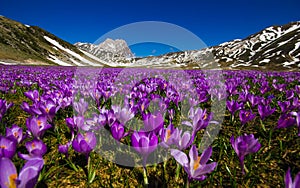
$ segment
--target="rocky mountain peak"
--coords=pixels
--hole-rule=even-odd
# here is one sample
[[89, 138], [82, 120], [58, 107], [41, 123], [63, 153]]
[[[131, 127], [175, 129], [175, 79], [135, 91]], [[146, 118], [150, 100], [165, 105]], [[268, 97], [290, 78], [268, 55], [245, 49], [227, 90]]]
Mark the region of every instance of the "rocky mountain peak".
[[124, 57], [129, 57], [133, 56], [133, 55], [127, 44], [125, 40], [119, 39], [114, 40], [109, 38], [106, 39], [106, 40], [98, 45], [98, 48], [105, 50], [105, 51], [113, 53], [118, 54]]

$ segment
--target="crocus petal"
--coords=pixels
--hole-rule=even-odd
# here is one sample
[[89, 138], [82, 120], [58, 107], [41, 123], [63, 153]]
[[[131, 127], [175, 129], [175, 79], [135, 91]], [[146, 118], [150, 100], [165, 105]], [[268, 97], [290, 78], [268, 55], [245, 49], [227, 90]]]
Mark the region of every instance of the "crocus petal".
[[131, 143], [134, 148], [138, 150], [139, 146], [139, 136], [137, 132], [134, 132], [131, 137]]
[[291, 188], [292, 186], [292, 180], [290, 172], [290, 167], [289, 167], [286, 173], [285, 178], [285, 187], [287, 188]]
[[201, 155], [201, 157], [200, 164], [203, 165], [207, 163], [209, 159], [212, 154], [212, 147], [210, 147], [205, 150], [204, 151]]
[[184, 149], [188, 147], [189, 145], [190, 139], [191, 141], [191, 136], [189, 132], [187, 131], [185, 132], [184, 132], [180, 142], [181, 142], [179, 146], [179, 149]]
[[194, 174], [193, 175], [194, 177], [198, 177], [206, 174], [211, 172], [216, 168], [217, 164], [218, 163], [214, 162], [213, 163], [202, 165], [204, 166], [199, 166], [199, 168], [195, 170]]
[[183, 152], [179, 150], [175, 149], [171, 149], [170, 152], [171, 154], [174, 158], [180, 165], [184, 167], [188, 165], [189, 161], [187, 155]]
[[197, 149], [195, 145], [193, 145], [190, 150], [189, 153], [189, 157], [192, 163], [198, 159], [198, 153]]
[[17, 187], [28, 188], [33, 188], [35, 185], [38, 179], [39, 174], [42, 168], [43, 168], [44, 162], [42, 158], [36, 159], [27, 161], [21, 170], [19, 175], [20, 185]]
[[294, 183], [293, 184], [295, 188], [296, 188], [300, 187], [300, 171], [296, 176], [294, 180]]
[[182, 124], [192, 127], [193, 127], [192, 123], [188, 121], [183, 121]]
[[[16, 187], [16, 181], [15, 181], [17, 177], [17, 171], [15, 166], [11, 160], [3, 157], [3, 158], [0, 159], [0, 184], [2, 188]], [[3, 170], [4, 169], [6, 170]]]

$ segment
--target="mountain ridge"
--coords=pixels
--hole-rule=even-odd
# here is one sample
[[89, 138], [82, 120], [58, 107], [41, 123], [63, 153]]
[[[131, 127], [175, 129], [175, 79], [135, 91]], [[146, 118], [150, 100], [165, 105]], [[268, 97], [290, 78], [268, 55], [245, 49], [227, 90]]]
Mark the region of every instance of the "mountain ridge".
[[300, 21], [293, 22], [280, 26], [270, 26], [243, 39], [236, 39], [203, 49], [169, 53], [164, 55], [141, 58], [136, 58], [133, 54], [125, 41], [121, 39], [116, 40], [108, 39], [97, 45], [89, 43], [78, 42], [73, 45], [36, 26], [25, 25], [16, 21], [0, 16], [0, 64], [25, 64], [75, 66], [128, 67], [176, 68], [191, 69], [249, 69], [272, 70], [294, 70], [298, 71], [300, 67]]

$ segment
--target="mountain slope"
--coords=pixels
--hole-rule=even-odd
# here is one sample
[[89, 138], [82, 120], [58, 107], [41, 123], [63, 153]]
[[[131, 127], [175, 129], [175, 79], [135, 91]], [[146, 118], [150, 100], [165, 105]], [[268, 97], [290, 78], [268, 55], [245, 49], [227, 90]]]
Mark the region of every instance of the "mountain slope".
[[221, 65], [235, 67], [244, 66], [253, 67], [270, 68], [274, 66], [280, 68], [299, 68], [300, 48], [300, 22], [295, 22], [282, 26], [275, 26], [269, 27], [257, 33], [250, 36], [243, 40], [237, 40], [221, 44], [221, 45], [212, 48], [215, 56], [218, 61]]
[[103, 64], [94, 60], [92, 60], [71, 44], [40, 28], [36, 26], [28, 26], [1, 16], [0, 17], [0, 61], [10, 62], [14, 62], [20, 64], [54, 65], [59, 65], [70, 66], [74, 65], [81, 66], [102, 66]]

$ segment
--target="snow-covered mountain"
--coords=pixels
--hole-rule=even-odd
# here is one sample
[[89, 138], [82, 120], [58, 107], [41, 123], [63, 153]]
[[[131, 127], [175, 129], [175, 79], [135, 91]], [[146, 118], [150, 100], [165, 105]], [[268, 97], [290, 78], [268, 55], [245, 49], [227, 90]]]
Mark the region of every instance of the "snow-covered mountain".
[[101, 59], [105, 59], [112, 66], [148, 67], [168, 68], [169, 67], [192, 68], [211, 68], [234, 69], [255, 69], [278, 70], [298, 70], [300, 67], [300, 22], [293, 22], [286, 25], [280, 26], [272, 26], [265, 29], [244, 39], [238, 39], [220, 44], [220, 45], [198, 50], [179, 52], [171, 53], [159, 56], [154, 56], [143, 58], [123, 58], [126, 56], [119, 56], [116, 58], [106, 58], [105, 54], [102, 55], [99, 51], [102, 48], [89, 44], [77, 45], [79, 48], [95, 55]]
[[133, 55], [125, 40], [119, 39], [113, 40], [109, 38], [103, 42], [98, 45], [93, 44], [89, 43], [83, 43], [79, 42], [74, 44], [76, 46], [80, 49], [85, 51], [109, 63], [123, 60], [128, 58], [133, 57]]
[[108, 39], [98, 45], [86, 43], [77, 43], [73, 45], [38, 27], [26, 25], [0, 16], [0, 64], [20, 64], [51, 65], [74, 66], [96, 66], [119, 67], [142, 67], [165, 68], [204, 69], [254, 69], [277, 70], [300, 70], [300, 22], [294, 22], [281, 26], [272, 26], [267, 28], [244, 39], [238, 39], [220, 44], [220, 45], [197, 50], [169, 53], [164, 55], [141, 58], [135, 58], [124, 40], [119, 39], [117, 40]]
[[289, 24], [281, 26], [272, 26], [265, 29], [242, 40], [236, 40], [224, 43], [217, 46], [211, 48], [214, 55], [217, 61], [224, 67], [228, 66], [233, 67], [251, 67], [270, 68], [274, 67], [283, 68], [300, 68], [300, 22], [294, 22]]
[[298, 70], [300, 67], [300, 22], [295, 22], [282, 26], [272, 26], [265, 29], [244, 39], [239, 39], [223, 43], [219, 45], [199, 50], [171, 53], [162, 56], [145, 58], [135, 61], [135, 65], [154, 66], [164, 67], [173, 66], [191, 68], [215, 68], [219, 67], [225, 69], [258, 69], [275, 70], [290, 69]]

